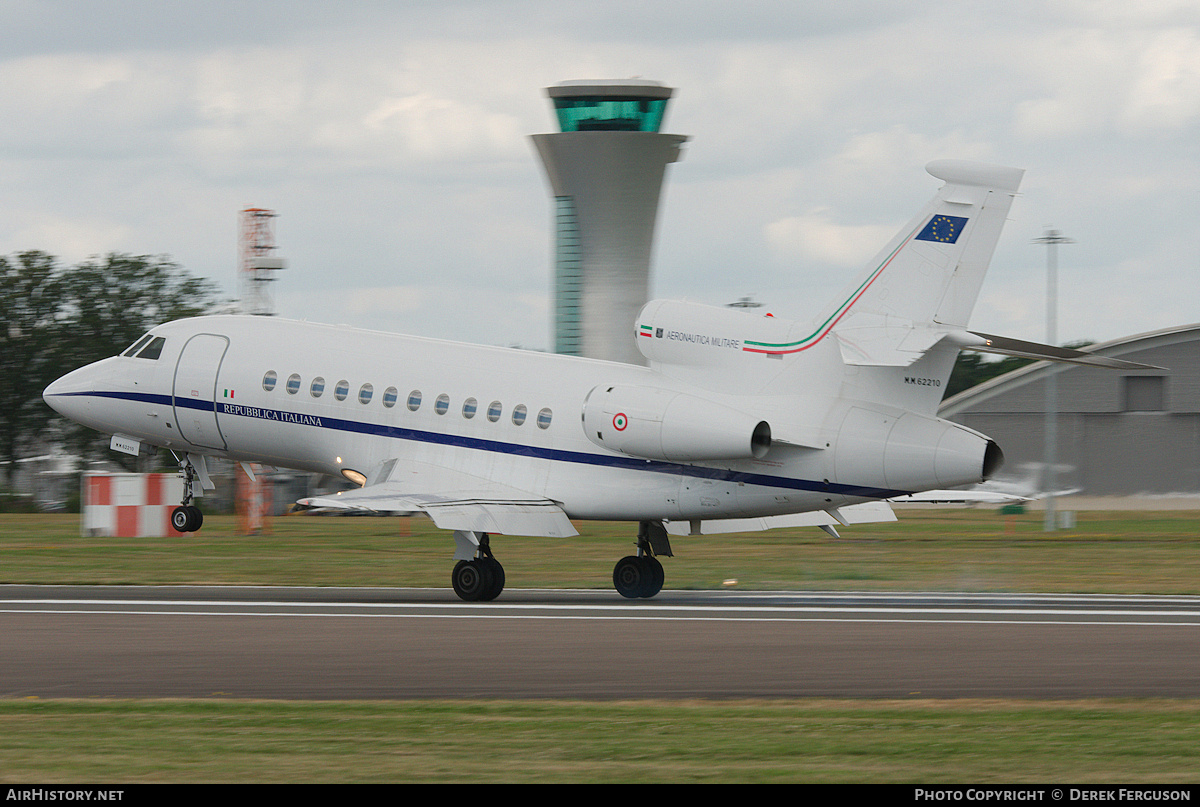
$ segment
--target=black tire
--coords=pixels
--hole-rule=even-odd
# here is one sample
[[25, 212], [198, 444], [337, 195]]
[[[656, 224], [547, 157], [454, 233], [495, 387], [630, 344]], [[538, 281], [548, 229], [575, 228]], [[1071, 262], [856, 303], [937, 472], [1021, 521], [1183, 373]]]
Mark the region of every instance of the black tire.
[[191, 526], [194, 519], [190, 507], [180, 506], [172, 510], [171, 519], [171, 523], [174, 530], [180, 533], [185, 533], [191, 531]]
[[204, 518], [202, 511], [197, 507], [189, 505], [187, 509], [191, 512], [192, 517], [192, 521], [189, 532], [198, 532], [202, 527]]
[[503, 566], [493, 557], [480, 558], [480, 562], [485, 563], [491, 576], [491, 585], [486, 593], [481, 599], [483, 601], [491, 601], [497, 598], [504, 588], [506, 578]]
[[645, 598], [652, 598], [660, 592], [665, 582], [665, 572], [661, 563], [652, 556], [642, 556], [640, 559], [647, 570], [647, 576], [640, 597]]
[[616, 563], [613, 573], [613, 584], [618, 593], [625, 598], [633, 599], [640, 598], [650, 571], [638, 556], [626, 556]]
[[462, 560], [457, 563], [452, 572], [452, 585], [456, 594], [464, 601], [473, 602], [484, 601], [494, 585], [494, 577], [489, 564], [476, 559], [470, 561]]

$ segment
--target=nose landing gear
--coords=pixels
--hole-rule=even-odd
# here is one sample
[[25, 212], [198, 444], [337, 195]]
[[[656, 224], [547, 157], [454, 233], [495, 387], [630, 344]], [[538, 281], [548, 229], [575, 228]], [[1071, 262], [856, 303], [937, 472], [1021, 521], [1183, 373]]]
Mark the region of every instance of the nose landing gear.
[[193, 463], [190, 455], [185, 455], [184, 459], [179, 462], [184, 474], [183, 496], [181, 505], [173, 510], [171, 516], [172, 528], [181, 533], [194, 532], [199, 530], [203, 523], [203, 514], [200, 509], [192, 504], [194, 497], [194, 484], [199, 478], [202, 488], [212, 486], [203, 484], [207, 474], [201, 456], [201, 468], [197, 469]]
[[192, 505], [181, 505], [172, 511], [171, 519], [172, 527], [179, 533], [196, 532], [201, 528], [203, 521], [203, 515], [199, 508]]

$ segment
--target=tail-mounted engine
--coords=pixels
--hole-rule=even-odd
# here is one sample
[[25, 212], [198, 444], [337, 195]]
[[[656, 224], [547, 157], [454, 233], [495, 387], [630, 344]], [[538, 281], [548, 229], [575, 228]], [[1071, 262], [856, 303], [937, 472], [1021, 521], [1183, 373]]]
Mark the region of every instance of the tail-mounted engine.
[[915, 491], [980, 483], [991, 477], [1003, 463], [1003, 454], [997, 445], [984, 435], [955, 423], [914, 413], [887, 412], [853, 406], [847, 413], [839, 433], [835, 462], [837, 480], [844, 483], [874, 484], [893, 489]]
[[589, 440], [598, 446], [641, 458], [666, 460], [679, 462], [763, 458], [771, 446], [771, 430], [767, 422], [725, 405], [687, 394], [663, 389], [632, 386], [601, 386], [593, 389], [585, 401], [583, 412], [583, 426]]

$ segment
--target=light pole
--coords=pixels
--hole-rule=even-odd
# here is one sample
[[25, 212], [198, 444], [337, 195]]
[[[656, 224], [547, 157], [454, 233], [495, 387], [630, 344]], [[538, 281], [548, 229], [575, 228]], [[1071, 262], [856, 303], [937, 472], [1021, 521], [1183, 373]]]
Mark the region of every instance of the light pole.
[[[1049, 532], [1056, 530], [1056, 514], [1054, 490], [1056, 486], [1055, 466], [1057, 461], [1057, 373], [1051, 368], [1048, 372], [1045, 386], [1044, 475], [1045, 500], [1044, 531]], [[1042, 237], [1034, 239], [1033, 243], [1047, 245], [1047, 291], [1046, 295], [1047, 317], [1047, 329], [1046, 344], [1053, 345], [1057, 344], [1056, 324], [1057, 294], [1057, 248], [1059, 244], [1076, 243], [1071, 239], [1066, 237], [1058, 230], [1047, 227]]]

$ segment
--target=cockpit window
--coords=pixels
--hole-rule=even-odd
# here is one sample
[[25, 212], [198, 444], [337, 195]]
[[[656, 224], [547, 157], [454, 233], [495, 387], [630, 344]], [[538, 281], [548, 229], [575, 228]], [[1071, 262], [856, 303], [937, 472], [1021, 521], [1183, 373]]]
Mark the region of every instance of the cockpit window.
[[129, 357], [133, 356], [149, 341], [153, 338], [152, 334], [146, 334], [138, 340], [121, 354], [122, 356]]
[[154, 337], [136, 356], [142, 359], [156, 360], [160, 357], [165, 341], [165, 337]]

